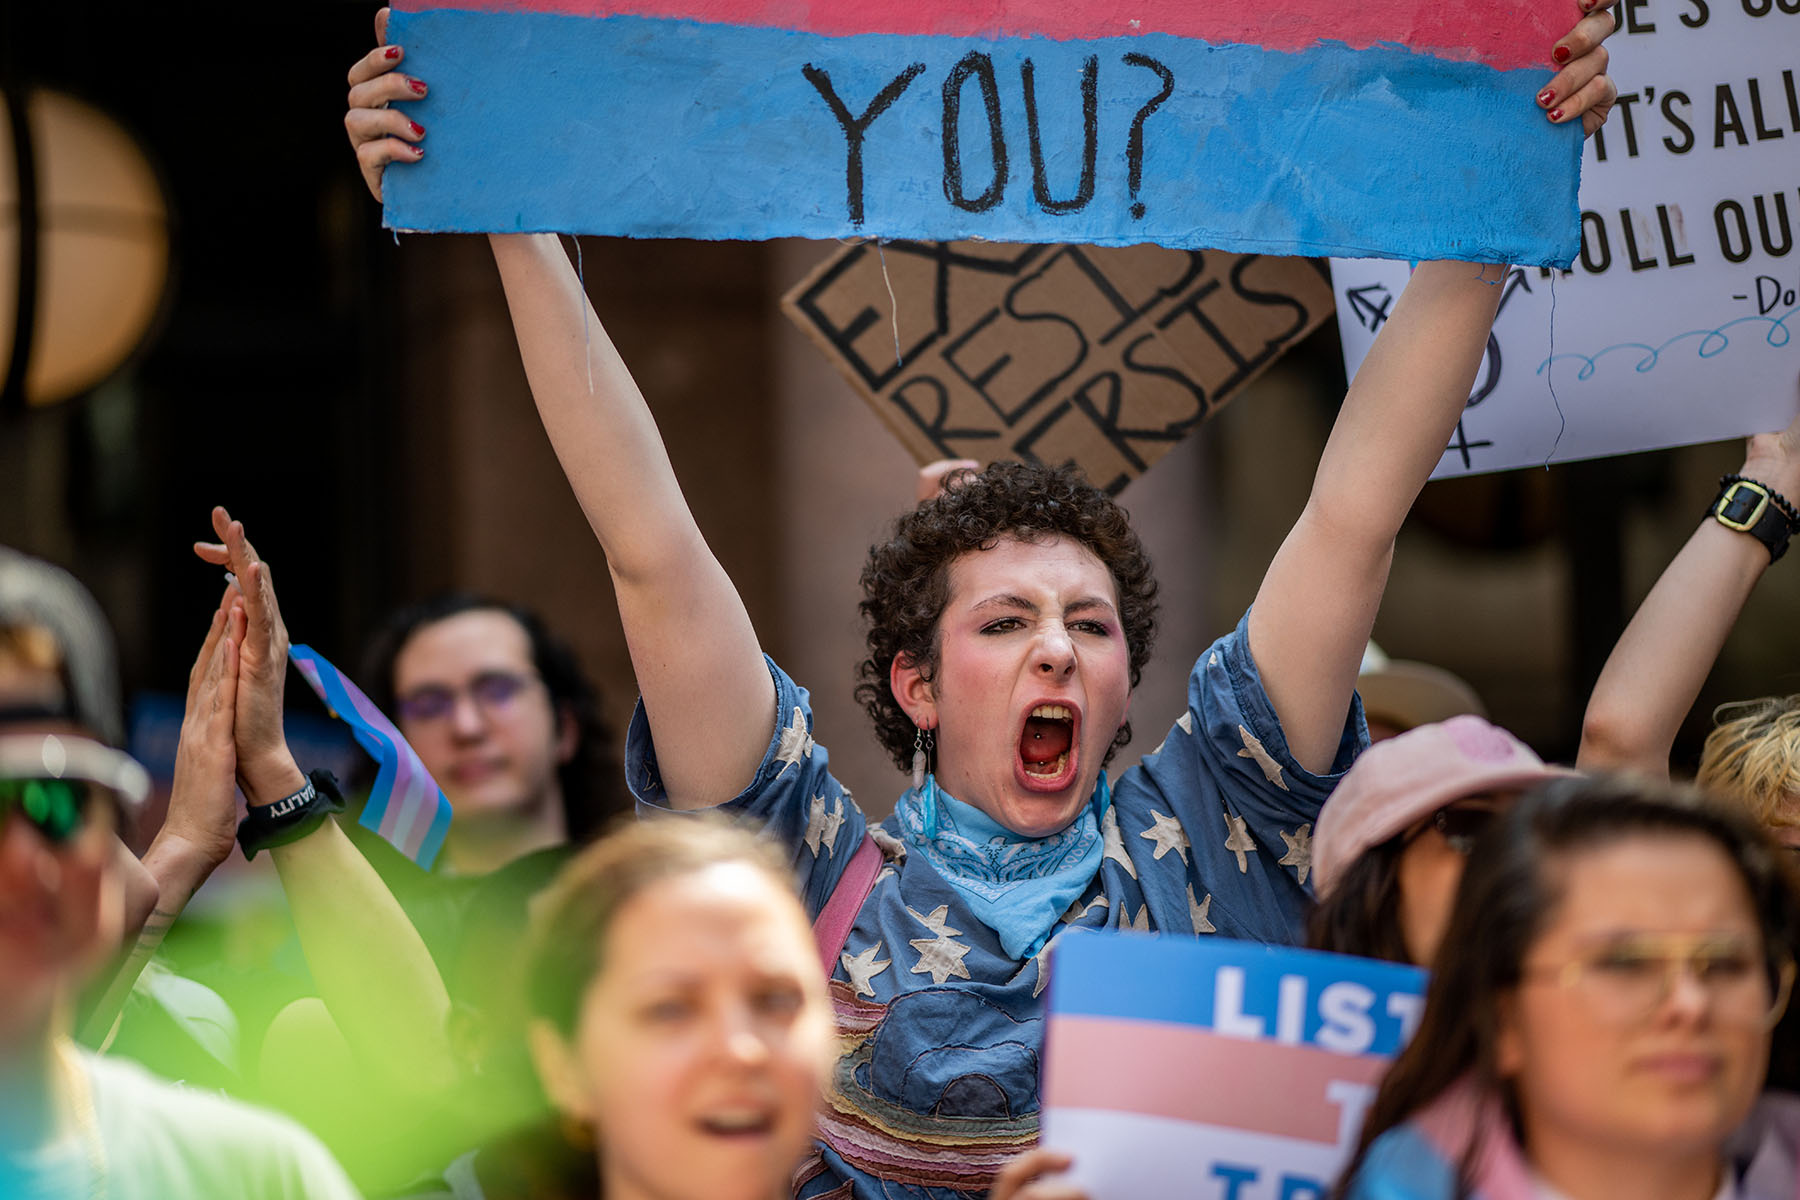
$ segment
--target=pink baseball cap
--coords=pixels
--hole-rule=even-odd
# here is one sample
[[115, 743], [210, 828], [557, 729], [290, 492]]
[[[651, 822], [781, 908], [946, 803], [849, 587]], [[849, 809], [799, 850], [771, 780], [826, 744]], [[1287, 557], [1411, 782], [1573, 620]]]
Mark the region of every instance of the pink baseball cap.
[[1474, 715], [1461, 715], [1438, 723], [1422, 725], [1364, 750], [1323, 806], [1314, 833], [1312, 867], [1316, 895], [1325, 898], [1340, 875], [1366, 850], [1385, 842], [1456, 799], [1495, 791], [1514, 790], [1574, 774], [1573, 770], [1545, 764], [1530, 748], [1509, 733]]

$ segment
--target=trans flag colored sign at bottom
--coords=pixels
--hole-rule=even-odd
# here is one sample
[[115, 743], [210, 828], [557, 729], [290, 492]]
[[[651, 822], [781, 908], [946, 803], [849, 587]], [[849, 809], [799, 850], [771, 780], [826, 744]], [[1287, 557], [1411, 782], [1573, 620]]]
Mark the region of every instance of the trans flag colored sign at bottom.
[[1043, 1144], [1075, 1158], [1070, 1178], [1096, 1200], [1178, 1195], [1208, 1200], [1324, 1200], [1351, 1151], [1382, 1073], [1413, 1031], [1423, 1006], [1426, 974], [1415, 967], [1225, 939], [1194, 940], [1125, 934], [1072, 932], [1055, 945], [1043, 1085]]

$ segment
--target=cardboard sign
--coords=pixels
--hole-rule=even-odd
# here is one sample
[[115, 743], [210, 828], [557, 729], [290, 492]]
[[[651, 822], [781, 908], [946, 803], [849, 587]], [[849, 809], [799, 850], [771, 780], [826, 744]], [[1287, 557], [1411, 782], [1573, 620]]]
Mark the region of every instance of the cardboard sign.
[[920, 463], [958, 457], [1079, 464], [1091, 481], [1115, 494], [1331, 313], [1331, 292], [1322, 263], [1315, 260], [1162, 249], [897, 242], [855, 244], [837, 251], [783, 298], [784, 311], [814, 339]]
[[396, 0], [389, 38], [407, 49], [404, 70], [430, 84], [427, 99], [399, 106], [431, 131], [424, 160], [387, 174], [386, 223], [398, 229], [739, 238], [865, 236], [1221, 248], [1274, 254], [1481, 258], [1567, 263], [1577, 251], [1578, 130], [1548, 124], [1533, 98], [1550, 76], [1549, 51], [1576, 11], [1513, 0], [1470, 13], [1434, 0], [1228, 0], [1224, 3], [977, 0]]
[[[1715, 440], [1783, 428], [1800, 408], [1800, 113], [1800, 4], [1793, 0], [1642, 0], [1620, 7], [1625, 29], [1612, 40], [1612, 72], [1624, 90], [1607, 125], [1590, 143], [1581, 188], [1583, 248], [1570, 274], [1528, 269], [1513, 275], [1467, 412], [1436, 474], [1446, 476]], [[1403, 264], [1343, 261], [1332, 264], [1346, 364], [1354, 373], [1407, 277]]]
[[1194, 939], [1077, 931], [1062, 937], [1054, 951], [1043, 1081], [1043, 1145], [1074, 1155], [1070, 1180], [1093, 1200], [1134, 1200], [1150, 1196], [1204, 1196], [1246, 1200], [1324, 1200], [1352, 1151], [1381, 1075], [1415, 1028], [1424, 1003], [1425, 972], [1402, 965], [1224, 939]]

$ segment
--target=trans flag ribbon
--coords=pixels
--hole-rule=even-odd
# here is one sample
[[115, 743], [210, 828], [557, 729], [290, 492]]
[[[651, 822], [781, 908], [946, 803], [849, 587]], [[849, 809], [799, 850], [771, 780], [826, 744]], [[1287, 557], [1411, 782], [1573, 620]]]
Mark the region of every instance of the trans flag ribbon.
[[394, 229], [735, 239], [856, 237], [1136, 245], [1287, 255], [1466, 260], [1568, 266], [1579, 248], [1580, 121], [1552, 126], [1534, 98], [1551, 78], [1550, 50], [1577, 10], [1530, 0], [1499, 0], [1472, 8], [1430, 0], [619, 0], [394, 0], [388, 38], [407, 52], [403, 70], [429, 84], [426, 97], [395, 106], [431, 130], [426, 156], [385, 176], [385, 223]]
[[305, 645], [292, 645], [288, 656], [332, 714], [350, 726], [356, 740], [380, 765], [358, 823], [370, 829], [424, 869], [431, 870], [453, 819], [451, 805], [416, 753], [396, 727], [356, 685], [316, 651]]

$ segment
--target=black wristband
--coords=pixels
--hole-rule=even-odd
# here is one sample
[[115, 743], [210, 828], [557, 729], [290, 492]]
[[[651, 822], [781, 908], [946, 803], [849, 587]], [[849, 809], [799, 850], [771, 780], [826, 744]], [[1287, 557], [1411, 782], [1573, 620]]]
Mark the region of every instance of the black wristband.
[[306, 785], [298, 791], [268, 805], [251, 806], [238, 828], [237, 840], [246, 858], [251, 860], [261, 850], [294, 842], [314, 832], [331, 813], [343, 811], [345, 803], [335, 777], [327, 770], [319, 769], [308, 773]]
[[1721, 490], [1707, 511], [1708, 517], [1735, 531], [1749, 534], [1763, 544], [1770, 554], [1771, 563], [1780, 559], [1787, 549], [1791, 537], [1800, 521], [1796, 521], [1791, 506], [1783, 497], [1759, 482], [1739, 475], [1729, 475], [1721, 478]]

